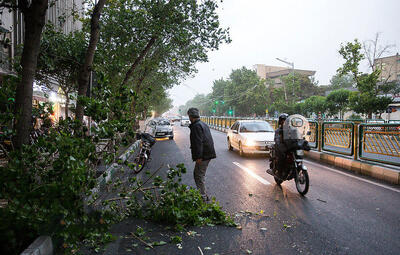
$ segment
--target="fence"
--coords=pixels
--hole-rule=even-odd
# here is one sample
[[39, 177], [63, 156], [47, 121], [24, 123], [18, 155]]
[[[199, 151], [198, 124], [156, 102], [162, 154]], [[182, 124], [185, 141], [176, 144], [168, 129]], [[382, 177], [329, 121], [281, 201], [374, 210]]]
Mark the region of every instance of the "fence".
[[[313, 150], [332, 152], [352, 157], [356, 160], [362, 159], [363, 160], [379, 162], [394, 165], [400, 166], [400, 121], [392, 121], [389, 123], [380, 123], [377, 121], [366, 123], [346, 121], [321, 121], [309, 120], [311, 134], [309, 138], [309, 144]], [[213, 128], [221, 131], [225, 131], [231, 127], [233, 123], [239, 120], [256, 119], [266, 120], [275, 130], [278, 124], [276, 119], [240, 117], [201, 117], [201, 120], [209, 125]]]

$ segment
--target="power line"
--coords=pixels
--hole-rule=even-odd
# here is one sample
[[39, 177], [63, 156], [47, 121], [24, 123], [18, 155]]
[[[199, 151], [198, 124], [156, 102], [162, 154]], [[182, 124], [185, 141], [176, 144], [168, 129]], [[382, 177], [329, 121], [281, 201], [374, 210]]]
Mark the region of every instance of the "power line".
[[[250, 88], [249, 88], [246, 90], [237, 95], [230, 97], [225, 98], [224, 95], [218, 96], [212, 99], [208, 99], [204, 102], [198, 105], [198, 106], [202, 106], [209, 103], [214, 102], [214, 99], [221, 98], [223, 98], [224, 103], [225, 102], [229, 102], [239, 98], [240, 97], [246, 94], [251, 90], [257, 87], [259, 85], [257, 84]], [[195, 98], [191, 99], [192, 100]]]

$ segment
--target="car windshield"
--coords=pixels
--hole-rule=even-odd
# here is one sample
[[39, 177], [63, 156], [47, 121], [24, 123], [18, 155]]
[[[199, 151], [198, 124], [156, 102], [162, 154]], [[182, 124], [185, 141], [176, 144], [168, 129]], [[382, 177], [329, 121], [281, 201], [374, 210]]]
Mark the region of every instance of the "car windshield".
[[182, 120], [189, 120], [189, 118], [187, 117], [182, 117]]
[[274, 131], [270, 124], [266, 122], [245, 122], [241, 124], [240, 128], [240, 132], [244, 133], [249, 132], [274, 132]]
[[158, 122], [158, 125], [163, 126], [170, 125], [170, 123], [169, 122], [165, 120], [162, 120]]

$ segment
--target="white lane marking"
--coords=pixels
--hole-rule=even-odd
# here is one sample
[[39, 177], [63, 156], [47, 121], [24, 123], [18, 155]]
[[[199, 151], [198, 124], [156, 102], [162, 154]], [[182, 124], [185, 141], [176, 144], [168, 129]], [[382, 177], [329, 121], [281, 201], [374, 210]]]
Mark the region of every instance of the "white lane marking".
[[240, 164], [241, 163], [233, 162], [233, 164], [237, 166], [246, 172], [251, 176], [260, 182], [265, 185], [270, 185], [271, 183], [259, 176], [246, 167]]
[[387, 186], [383, 184], [378, 183], [368, 180], [349, 174], [343, 172], [323, 165], [318, 165], [320, 164], [311, 161], [305, 160], [304, 161], [311, 164], [312, 164], [316, 166], [321, 167], [336, 173], [350, 177], [361, 181], [375, 185], [395, 192], [400, 193], [400, 190], [398, 189], [393, 188], [389, 186]]

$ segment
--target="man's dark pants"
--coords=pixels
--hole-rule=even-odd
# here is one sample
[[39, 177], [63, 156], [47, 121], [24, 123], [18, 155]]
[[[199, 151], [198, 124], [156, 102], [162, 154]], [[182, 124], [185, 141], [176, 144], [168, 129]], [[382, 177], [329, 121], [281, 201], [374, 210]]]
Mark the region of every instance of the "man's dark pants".
[[207, 197], [205, 189], [205, 176], [208, 165], [210, 161], [211, 160], [202, 160], [200, 164], [196, 162], [194, 170], [194, 178], [196, 185], [200, 192], [203, 197]]

